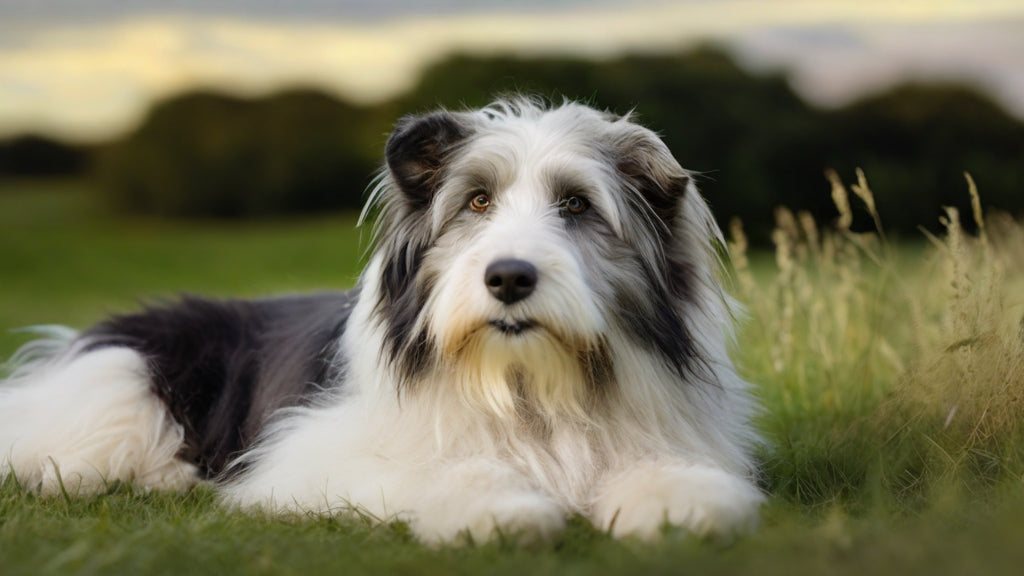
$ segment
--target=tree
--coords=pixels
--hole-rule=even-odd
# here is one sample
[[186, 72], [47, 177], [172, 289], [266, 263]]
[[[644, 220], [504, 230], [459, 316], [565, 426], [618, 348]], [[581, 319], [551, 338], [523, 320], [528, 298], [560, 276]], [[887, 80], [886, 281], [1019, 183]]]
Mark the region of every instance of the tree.
[[105, 189], [116, 205], [132, 211], [181, 216], [241, 217], [359, 207], [363, 191], [375, 169], [384, 138], [380, 119], [366, 111], [315, 91], [291, 91], [260, 100], [247, 100], [219, 94], [194, 92], [158, 104], [135, 132], [105, 151], [100, 171]]

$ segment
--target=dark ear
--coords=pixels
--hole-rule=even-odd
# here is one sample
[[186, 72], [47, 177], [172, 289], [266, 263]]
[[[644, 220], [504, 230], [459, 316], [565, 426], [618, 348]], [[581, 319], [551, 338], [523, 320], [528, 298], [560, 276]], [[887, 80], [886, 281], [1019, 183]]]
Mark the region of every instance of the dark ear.
[[388, 167], [395, 182], [416, 208], [426, 207], [439, 186], [444, 166], [449, 155], [470, 133], [469, 128], [454, 115], [445, 111], [419, 116], [407, 116], [401, 119], [387, 141], [385, 153]]
[[663, 223], [671, 227], [687, 189], [690, 178], [687, 172], [679, 165], [663, 142], [650, 131], [632, 124], [634, 131], [617, 146], [616, 166], [620, 174], [640, 193]]

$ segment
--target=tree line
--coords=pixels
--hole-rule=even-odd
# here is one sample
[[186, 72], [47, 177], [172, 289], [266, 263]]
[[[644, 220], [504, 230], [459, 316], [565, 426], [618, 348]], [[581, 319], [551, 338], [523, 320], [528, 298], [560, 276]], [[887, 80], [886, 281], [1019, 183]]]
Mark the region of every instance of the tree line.
[[[634, 111], [639, 121], [659, 132], [683, 166], [697, 172], [699, 185], [720, 218], [741, 217], [755, 238], [766, 239], [776, 205], [809, 211], [824, 222], [835, 216], [824, 171], [831, 168], [849, 180], [858, 166], [866, 171], [888, 230], [899, 231], [934, 225], [944, 205], [969, 206], [962, 173], [968, 170], [977, 181], [986, 204], [1021, 214], [1024, 210], [1024, 124], [975, 89], [955, 84], [905, 84], [832, 111], [811, 107], [793, 91], [783, 73], [755, 74], [745, 71], [723, 50], [703, 48], [674, 54], [628, 56], [600, 62], [564, 57], [454, 56], [425, 69], [415, 90], [387, 102], [362, 107], [314, 90], [293, 89], [260, 99], [245, 99], [213, 92], [189, 92], [155, 104], [138, 129], [114, 142], [80, 151], [87, 160], [59, 164], [67, 170], [97, 177], [98, 188], [116, 206], [127, 211], [152, 214], [234, 218], [357, 208], [380, 162], [387, 133], [399, 115], [441, 107], [458, 108], [482, 106], [501, 93], [520, 92], [578, 100], [619, 113]], [[12, 162], [12, 142], [0, 143], [0, 176], [16, 174], [27, 162]]]

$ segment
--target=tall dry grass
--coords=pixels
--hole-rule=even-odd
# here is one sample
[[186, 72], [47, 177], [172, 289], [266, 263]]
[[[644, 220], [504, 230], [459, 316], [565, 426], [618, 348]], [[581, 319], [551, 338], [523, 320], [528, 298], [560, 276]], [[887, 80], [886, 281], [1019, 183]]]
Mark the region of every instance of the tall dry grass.
[[[1024, 276], [1024, 229], [1006, 214], [995, 213], [984, 219], [975, 183], [966, 176], [976, 234], [966, 233], [956, 208], [946, 208], [941, 238], [922, 232], [929, 241], [925, 246], [892, 249], [864, 174], [858, 170], [856, 182], [847, 187], [835, 173], [827, 174], [839, 216], [831, 226], [821, 227], [808, 215], [781, 208], [776, 212], [775, 268], [768, 272], [752, 269], [741, 224], [730, 227], [737, 293], [749, 310], [749, 323], [741, 339], [740, 359], [749, 377], [760, 384], [766, 407], [763, 423], [770, 447], [763, 458], [771, 490], [800, 504], [915, 507], [927, 502], [939, 487], [970, 495], [994, 485], [1018, 486], [1024, 479], [1024, 335], [1020, 292], [1013, 291]], [[866, 233], [854, 231], [854, 202], [859, 202], [874, 228]]]
[[[998, 227], [989, 228], [983, 216], [978, 192], [972, 179], [967, 177], [972, 203], [972, 215], [978, 231], [976, 237], [965, 234], [958, 211], [948, 207], [942, 222], [946, 231], [944, 238], [930, 237], [942, 265], [942, 297], [930, 323], [923, 316], [929, 310], [919, 303], [919, 348], [910, 369], [902, 375], [891, 399], [881, 408], [880, 417], [900, 423], [890, 442], [914, 448], [904, 465], [919, 472], [914, 482], [936, 478], [959, 489], [970, 491], [1005, 480], [1020, 482], [1024, 475], [1024, 325], [1005, 276], [1009, 270], [1016, 274], [1014, 261], [1024, 253], [1020, 227], [1004, 216], [993, 218]], [[998, 251], [989, 236], [999, 237]]]

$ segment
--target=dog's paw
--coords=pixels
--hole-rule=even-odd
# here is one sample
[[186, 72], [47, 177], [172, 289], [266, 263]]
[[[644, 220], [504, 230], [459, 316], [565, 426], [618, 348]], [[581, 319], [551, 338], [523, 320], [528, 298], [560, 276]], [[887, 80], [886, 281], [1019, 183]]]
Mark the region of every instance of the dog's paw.
[[64, 494], [75, 496], [89, 496], [103, 492], [108, 486], [107, 481], [97, 469], [85, 462], [72, 458], [65, 458], [62, 463], [55, 458], [51, 457], [39, 463], [39, 473], [34, 477], [38, 478], [37, 488], [40, 495], [46, 497], [52, 497]]
[[148, 490], [152, 490], [168, 492], [184, 492], [199, 482], [199, 471], [195, 465], [176, 459], [165, 463], [154, 469], [144, 471], [136, 480], [140, 486]]
[[607, 483], [595, 506], [595, 521], [617, 537], [633, 536], [648, 540], [658, 537], [666, 523], [686, 530], [698, 536], [722, 536], [746, 532], [755, 528], [758, 520], [758, 510], [765, 497], [750, 481], [719, 469], [703, 466], [651, 466], [640, 468], [621, 474]]
[[496, 494], [489, 498], [454, 507], [419, 512], [413, 523], [413, 528], [421, 540], [430, 544], [484, 542], [494, 538], [508, 539], [519, 544], [528, 544], [550, 540], [562, 531], [565, 525], [565, 511], [547, 496], [531, 493], [514, 493], [500, 495]]

